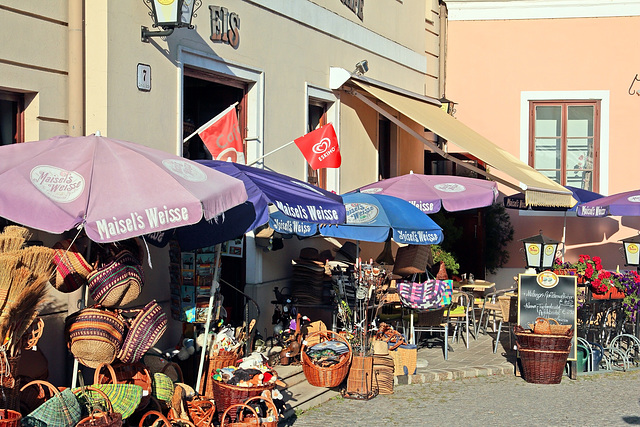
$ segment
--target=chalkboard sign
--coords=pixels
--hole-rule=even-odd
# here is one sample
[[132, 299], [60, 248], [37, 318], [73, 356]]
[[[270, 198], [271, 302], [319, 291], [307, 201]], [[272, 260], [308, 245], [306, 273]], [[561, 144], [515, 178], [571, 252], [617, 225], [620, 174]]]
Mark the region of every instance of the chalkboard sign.
[[539, 274], [519, 274], [518, 304], [518, 324], [527, 329], [539, 317], [556, 319], [561, 325], [572, 325], [574, 334], [568, 360], [576, 360], [576, 343], [577, 285], [576, 276], [556, 275], [550, 271], [544, 271]]

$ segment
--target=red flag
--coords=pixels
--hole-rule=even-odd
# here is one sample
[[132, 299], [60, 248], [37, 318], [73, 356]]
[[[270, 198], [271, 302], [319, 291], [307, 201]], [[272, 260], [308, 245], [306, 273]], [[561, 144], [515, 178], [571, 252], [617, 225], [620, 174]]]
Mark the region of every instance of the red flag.
[[235, 108], [234, 104], [208, 122], [208, 123], [201, 127], [198, 133], [200, 137], [211, 154], [213, 159], [220, 160], [230, 160], [234, 162], [245, 164], [244, 148], [242, 139], [240, 135], [239, 127]]
[[305, 135], [294, 140], [294, 141], [313, 170], [324, 168], [338, 168], [341, 164], [341, 157], [336, 134], [333, 125], [329, 123]]

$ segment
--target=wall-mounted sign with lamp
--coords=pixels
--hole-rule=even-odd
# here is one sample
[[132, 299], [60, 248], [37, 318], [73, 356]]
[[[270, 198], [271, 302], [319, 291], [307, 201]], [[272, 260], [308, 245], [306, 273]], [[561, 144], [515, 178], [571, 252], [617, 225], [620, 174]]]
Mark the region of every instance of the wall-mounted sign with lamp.
[[149, 14], [153, 20], [152, 27], [156, 28], [161, 27], [162, 31], [149, 31], [148, 27], [141, 26], [141, 40], [148, 43], [150, 37], [165, 37], [171, 35], [175, 28], [194, 28], [191, 23], [193, 16], [198, 16], [194, 13], [199, 9], [202, 4], [202, 0], [143, 0], [143, 2], [150, 10]]
[[541, 231], [540, 234], [519, 240], [524, 244], [526, 268], [535, 268], [539, 270], [543, 270], [551, 268], [555, 259], [558, 246], [560, 242], [544, 236], [543, 236]]
[[640, 265], [640, 235], [636, 235], [628, 238], [622, 239], [623, 246], [625, 258], [625, 265], [630, 266], [635, 266], [637, 269]]

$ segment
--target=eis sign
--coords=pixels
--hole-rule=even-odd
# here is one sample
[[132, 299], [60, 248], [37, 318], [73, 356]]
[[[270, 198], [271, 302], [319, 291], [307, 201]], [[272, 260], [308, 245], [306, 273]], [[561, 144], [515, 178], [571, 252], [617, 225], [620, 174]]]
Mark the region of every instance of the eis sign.
[[215, 42], [220, 42], [228, 44], [236, 49], [239, 47], [239, 43], [240, 37], [239, 33], [240, 23], [240, 17], [234, 12], [229, 12], [227, 8], [218, 6], [209, 5], [211, 20], [211, 34], [210, 39]]

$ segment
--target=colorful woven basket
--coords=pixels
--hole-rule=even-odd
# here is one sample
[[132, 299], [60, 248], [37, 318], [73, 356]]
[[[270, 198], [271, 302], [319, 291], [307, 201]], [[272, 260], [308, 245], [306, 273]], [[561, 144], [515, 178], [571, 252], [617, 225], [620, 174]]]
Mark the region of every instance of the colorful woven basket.
[[135, 314], [135, 316], [129, 323], [128, 331], [117, 357], [122, 363], [133, 363], [137, 362], [144, 356], [145, 352], [155, 345], [166, 330], [167, 324], [167, 317], [161, 307], [157, 304], [156, 300], [152, 300], [141, 309], [123, 310], [122, 313], [125, 316]]
[[79, 362], [94, 369], [103, 363], [111, 363], [115, 360], [124, 339], [125, 325], [122, 319], [111, 311], [91, 306], [73, 314], [66, 319], [66, 330], [69, 349]]
[[65, 240], [57, 243], [53, 246], [55, 253], [53, 261], [56, 267], [56, 277], [53, 286], [60, 291], [66, 293], [72, 292], [87, 284], [87, 276], [95, 270], [85, 259], [75, 246], [71, 244], [71, 240]]
[[139, 260], [134, 254], [127, 250], [123, 250], [115, 256], [113, 260], [107, 264], [95, 270], [87, 277], [90, 296], [98, 303], [106, 307], [116, 307], [123, 306], [133, 301], [140, 295], [144, 282], [144, 278], [142, 266]]
[[43, 385], [49, 389], [53, 397], [47, 400], [26, 416], [21, 421], [23, 426], [27, 426], [40, 427], [44, 425], [48, 427], [73, 427], [80, 421], [82, 412], [79, 402], [73, 392], [69, 388], [61, 391], [46, 381], [38, 380], [34, 380], [22, 387], [21, 391], [36, 384]]
[[[142, 396], [137, 409], [143, 409], [148, 405], [153, 393], [153, 380], [150, 372], [146, 366], [139, 362], [130, 364], [119, 363], [111, 365], [107, 364], [103, 364], [97, 367], [94, 374], [94, 384], [127, 384], [140, 386], [142, 390]], [[107, 369], [108, 375], [103, 374], [104, 367]]]

